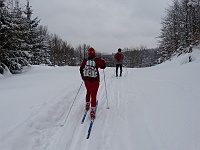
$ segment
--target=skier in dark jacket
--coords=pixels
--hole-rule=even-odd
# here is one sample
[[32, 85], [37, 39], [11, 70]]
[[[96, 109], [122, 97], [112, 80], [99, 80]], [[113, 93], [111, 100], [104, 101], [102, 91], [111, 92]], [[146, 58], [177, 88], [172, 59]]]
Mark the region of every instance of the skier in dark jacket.
[[122, 68], [124, 56], [121, 52], [121, 48], [119, 48], [117, 53], [114, 55], [116, 67], [116, 77], [118, 77], [118, 69], [120, 66], [120, 76], [122, 76]]
[[96, 58], [95, 51], [93, 48], [89, 48], [88, 53], [88, 58], [83, 60], [80, 66], [80, 72], [81, 76], [84, 81], [85, 86], [87, 90], [86, 97], [86, 107], [85, 105], [86, 110], [89, 110], [90, 108], [90, 104], [91, 102], [91, 107], [90, 114], [91, 118], [95, 118], [95, 111], [94, 111], [96, 107], [96, 98], [99, 86], [100, 78], [98, 68], [103, 69], [107, 68], [106, 67], [105, 62], [103, 59]]

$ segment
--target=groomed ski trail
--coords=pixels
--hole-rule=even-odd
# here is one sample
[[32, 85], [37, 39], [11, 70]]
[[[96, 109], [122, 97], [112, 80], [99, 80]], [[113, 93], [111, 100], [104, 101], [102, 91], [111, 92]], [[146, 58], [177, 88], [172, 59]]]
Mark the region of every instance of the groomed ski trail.
[[[38, 99], [36, 103], [31, 103], [33, 106], [27, 104], [22, 107], [21, 114], [29, 109], [32, 114], [27, 118], [27, 115], [17, 116], [20, 124], [13, 124], [15, 128], [9, 132], [2, 132], [4, 136], [0, 139], [0, 143], [4, 150], [9, 150], [18, 149], [25, 150], [29, 149], [34, 150], [53, 150], [57, 149], [62, 150], [84, 150], [93, 149], [97, 150], [124, 149], [130, 150], [134, 149], [145, 150], [149, 149], [153, 150], [158, 149], [166, 150], [171, 149], [181, 150], [192, 149], [196, 150], [195, 147], [199, 147], [199, 128], [200, 124], [199, 115], [199, 90], [198, 88], [200, 83], [199, 76], [199, 64], [193, 64], [191, 63], [170, 68], [161, 67], [141, 68], [124, 68], [123, 77], [114, 77], [115, 69], [107, 67], [105, 70], [109, 109], [107, 109], [107, 104], [103, 71], [100, 69], [101, 80], [97, 98], [99, 103], [95, 121], [92, 130], [90, 137], [87, 141], [86, 137], [90, 121], [89, 112], [87, 115], [84, 124], [80, 124], [83, 116], [85, 107], [85, 95], [86, 91], [83, 84], [73, 106], [65, 125], [61, 127], [66, 118], [78, 89], [82, 81], [78, 73], [78, 67], [55, 68], [57, 72], [59, 68], [60, 73], [55, 72], [54, 68], [48, 67], [39, 67], [31, 69], [39, 69], [36, 74], [29, 73], [14, 77], [12, 80], [16, 80], [18, 77], [22, 78], [21, 82], [10, 88], [14, 88], [24, 86], [29, 87], [30, 83], [33, 90], [37, 81], [37, 73], [41, 79], [36, 88], [40, 88], [37, 94]], [[23, 91], [15, 100], [23, 99]], [[34, 91], [30, 92], [24, 89], [30, 96], [34, 96]], [[62, 79], [54, 86], [59, 75]], [[14, 117], [7, 121], [15, 123]], [[47, 75], [50, 77], [47, 83], [45, 79]], [[35, 80], [25, 80], [27, 77]], [[68, 80], [76, 78], [76, 81]], [[20, 109], [16, 109], [13, 113], [18, 111]]]

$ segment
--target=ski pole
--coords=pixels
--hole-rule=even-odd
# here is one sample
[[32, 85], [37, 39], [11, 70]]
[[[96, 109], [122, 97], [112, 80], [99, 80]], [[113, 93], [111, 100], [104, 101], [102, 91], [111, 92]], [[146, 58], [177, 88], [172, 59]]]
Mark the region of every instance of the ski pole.
[[105, 89], [106, 93], [107, 105], [107, 109], [109, 109], [108, 102], [107, 90], [106, 86], [105, 73], [103, 68], [104, 77]]
[[125, 65], [126, 71], [127, 75], [128, 74], [127, 65]]
[[82, 80], [82, 82], [75, 97], [69, 111], [66, 118], [64, 122], [61, 126], [62, 128], [64, 126], [68, 118], [70, 113], [75, 101], [80, 90], [82, 86], [83, 82]]

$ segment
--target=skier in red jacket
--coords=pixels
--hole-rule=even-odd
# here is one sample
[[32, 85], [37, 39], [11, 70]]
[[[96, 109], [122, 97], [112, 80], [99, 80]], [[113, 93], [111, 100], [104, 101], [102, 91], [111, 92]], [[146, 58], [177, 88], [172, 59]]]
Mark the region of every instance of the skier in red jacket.
[[115, 57], [116, 71], [116, 77], [118, 77], [118, 69], [120, 66], [120, 76], [122, 76], [122, 68], [124, 56], [121, 52], [121, 48], [119, 48], [117, 53], [115, 54], [114, 59]]
[[84, 81], [85, 86], [87, 91], [86, 96], [86, 104], [85, 109], [88, 110], [90, 109], [90, 101], [91, 103], [91, 107], [90, 114], [91, 118], [95, 118], [96, 99], [96, 98], [99, 86], [100, 78], [98, 68], [103, 69], [107, 68], [106, 67], [105, 62], [103, 59], [96, 58], [95, 51], [91, 46], [88, 51], [88, 58], [83, 60], [80, 66], [80, 72], [81, 76]]

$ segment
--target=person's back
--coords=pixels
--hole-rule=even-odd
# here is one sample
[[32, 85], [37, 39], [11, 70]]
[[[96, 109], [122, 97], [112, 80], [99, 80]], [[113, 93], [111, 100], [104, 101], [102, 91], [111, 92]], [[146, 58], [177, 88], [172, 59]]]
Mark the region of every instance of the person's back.
[[115, 64], [123, 64], [123, 60], [124, 56], [121, 52], [117, 52], [115, 55]]

